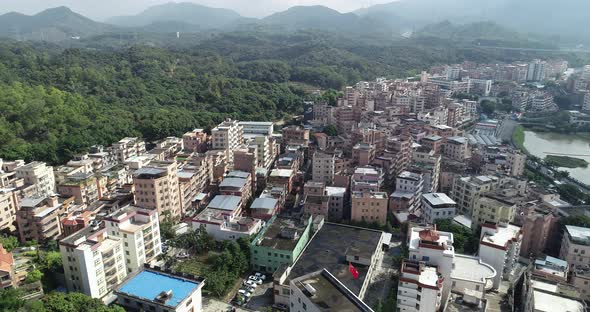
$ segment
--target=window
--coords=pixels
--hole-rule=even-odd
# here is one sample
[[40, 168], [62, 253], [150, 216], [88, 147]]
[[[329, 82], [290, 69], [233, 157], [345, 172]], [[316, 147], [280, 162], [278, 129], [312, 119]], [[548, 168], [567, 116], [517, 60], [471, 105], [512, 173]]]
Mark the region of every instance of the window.
[[422, 256], [422, 261], [429, 261], [429, 256]]

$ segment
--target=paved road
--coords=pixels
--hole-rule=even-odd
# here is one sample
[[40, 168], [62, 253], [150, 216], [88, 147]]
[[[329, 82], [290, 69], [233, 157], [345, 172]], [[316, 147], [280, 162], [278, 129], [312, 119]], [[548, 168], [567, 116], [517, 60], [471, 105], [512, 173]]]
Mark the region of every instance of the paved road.
[[514, 131], [518, 124], [517, 122], [509, 118], [505, 118], [501, 123], [500, 127], [497, 132], [497, 137], [503, 142], [508, 141], [506, 142], [511, 142], [512, 136]]

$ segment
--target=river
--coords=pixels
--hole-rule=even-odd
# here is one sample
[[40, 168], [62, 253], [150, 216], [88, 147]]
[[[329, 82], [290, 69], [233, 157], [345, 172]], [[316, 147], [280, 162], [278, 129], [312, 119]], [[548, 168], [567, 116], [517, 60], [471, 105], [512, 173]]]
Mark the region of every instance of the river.
[[[568, 154], [572, 157], [583, 159], [590, 162], [590, 140], [567, 134], [525, 131], [525, 135], [524, 146], [529, 153], [542, 159], [543, 159], [547, 156], [547, 152]], [[590, 166], [586, 168], [559, 168], [561, 170], [570, 172], [570, 176], [586, 184], [590, 184]], [[589, 155], [587, 156], [576, 156], [578, 155]]]

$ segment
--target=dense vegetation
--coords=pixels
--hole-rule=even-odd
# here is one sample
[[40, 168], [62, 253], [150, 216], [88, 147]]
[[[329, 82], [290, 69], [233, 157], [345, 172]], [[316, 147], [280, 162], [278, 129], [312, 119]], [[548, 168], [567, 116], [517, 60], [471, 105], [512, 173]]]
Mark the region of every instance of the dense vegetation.
[[[123, 47], [111, 42], [107, 36], [79, 43], [78, 47], [66, 49], [52, 45], [9, 42], [0, 42], [0, 157], [44, 160], [54, 164], [61, 163], [94, 144], [107, 145], [125, 136], [140, 136], [152, 141], [170, 135], [179, 135], [194, 127], [208, 128], [228, 117], [246, 120], [277, 120], [301, 112], [307, 89], [339, 89], [362, 79], [373, 79], [378, 76], [401, 77], [412, 75], [435, 64], [461, 62], [465, 60], [480, 62], [503, 61], [508, 62], [540, 56], [517, 51], [505, 52], [457, 46], [448, 41], [420, 40], [401, 42], [383, 42], [367, 36], [356, 40], [323, 33], [306, 31], [285, 34], [236, 32], [213, 35], [194, 43], [191, 48], [174, 46], [168, 48], [137, 45]], [[334, 103], [336, 92], [329, 92], [324, 99]], [[583, 63], [576, 55], [563, 55], [571, 61]]]
[[5, 312], [18, 312], [22, 311], [33, 312], [124, 312], [125, 310], [118, 306], [113, 306], [109, 307], [104, 305], [100, 299], [95, 299], [80, 293], [72, 293], [66, 294], [54, 292], [47, 295], [41, 300], [29, 300], [27, 301], [20, 299], [21, 291], [17, 289], [0, 290], [0, 311]]
[[588, 167], [588, 163], [586, 160], [574, 157], [564, 156], [548, 155], [545, 159], [545, 163], [550, 166], [564, 168], [576, 168], [581, 167], [585, 168]]

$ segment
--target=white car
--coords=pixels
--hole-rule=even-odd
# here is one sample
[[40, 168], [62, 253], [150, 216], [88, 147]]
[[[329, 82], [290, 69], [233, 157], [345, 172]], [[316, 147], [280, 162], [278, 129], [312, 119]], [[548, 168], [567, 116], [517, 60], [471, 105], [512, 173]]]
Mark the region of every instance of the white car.
[[251, 281], [257, 284], [262, 284], [262, 279], [259, 278], [253, 275], [252, 275], [250, 276], [249, 277], [249, 281]]
[[244, 285], [254, 288], [258, 287], [257, 286], [256, 282], [251, 280], [246, 280], [248, 281], [244, 281]]
[[264, 281], [266, 278], [267, 277], [263, 274], [259, 272], [257, 272], [256, 274], [255, 272], [255, 277], [256, 277]]
[[249, 298], [251, 295], [251, 293], [243, 289], [241, 289], [237, 292], [241, 295], [247, 298]]

